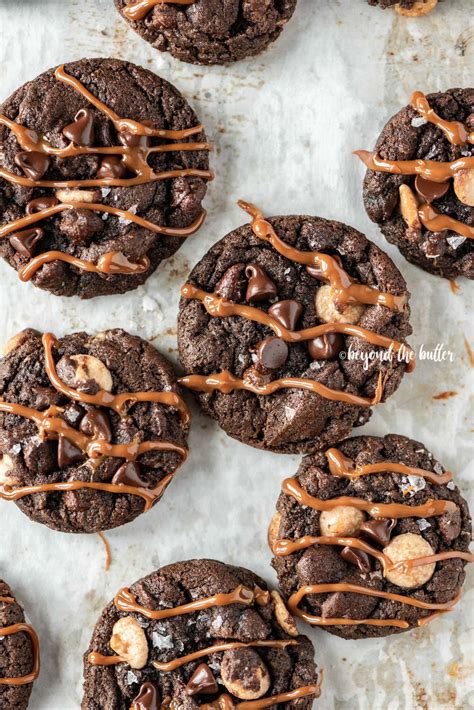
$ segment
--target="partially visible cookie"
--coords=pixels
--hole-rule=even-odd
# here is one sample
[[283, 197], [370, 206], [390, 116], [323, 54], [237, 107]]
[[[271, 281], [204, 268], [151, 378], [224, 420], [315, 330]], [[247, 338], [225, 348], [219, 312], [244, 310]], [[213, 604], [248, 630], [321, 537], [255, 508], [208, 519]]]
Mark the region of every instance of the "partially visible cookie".
[[377, 141], [374, 153], [359, 151], [355, 152], [368, 167], [364, 182], [363, 193], [365, 207], [370, 218], [379, 225], [387, 240], [396, 245], [407, 260], [434, 274], [450, 279], [462, 276], [474, 279], [474, 88], [450, 90], [425, 96], [420, 92], [414, 92], [410, 103], [389, 120]]
[[200, 228], [205, 216], [202, 204], [210, 174], [206, 136], [194, 112], [184, 98], [171, 84], [147, 70], [128, 62], [112, 59], [85, 59], [47, 71], [18, 89], [0, 107], [0, 255], [17, 271], [22, 281], [32, 280], [35, 285], [59, 296], [77, 295], [82, 298], [121, 293], [134, 289], [145, 281], [163, 260], [175, 253], [185, 238]]
[[23, 710], [27, 708], [32, 689], [32, 685], [39, 673], [40, 662], [38, 638], [34, 630], [26, 623], [23, 609], [13, 596], [11, 590], [7, 584], [0, 579], [0, 707], [4, 710]]
[[183, 289], [178, 320], [178, 340], [181, 362], [187, 375], [180, 382], [197, 393], [201, 406], [229, 435], [248, 445], [281, 453], [307, 453], [325, 447], [349, 435], [352, 427], [367, 422], [372, 406], [394, 394], [407, 368], [405, 338], [410, 332], [407, 284], [389, 257], [357, 230], [337, 222], [309, 216], [288, 216], [265, 219], [253, 205], [239, 203], [253, 216], [252, 223], [239, 227], [213, 246], [195, 267]]
[[177, 469], [187, 456], [186, 442], [189, 425], [189, 411], [181, 398], [172, 365], [148, 342], [115, 328], [93, 336], [80, 332], [56, 340], [51, 334], [42, 336], [37, 331], [27, 330], [14, 337], [7, 345], [5, 357], [0, 361], [0, 499], [16, 501], [19, 508], [33, 520], [63, 532], [95, 532], [123, 525], [150, 508], [161, 498]]
[[397, 13], [404, 16], [411, 17], [420, 17], [429, 14], [436, 6], [439, 0], [368, 0], [369, 5], [377, 5], [383, 9], [390, 7], [393, 7]]
[[293, 613], [311, 624], [348, 639], [386, 636], [421, 626], [453, 608], [458, 601], [465, 574], [465, 563], [474, 561], [474, 556], [468, 552], [471, 535], [471, 517], [465, 501], [447, 473], [422, 444], [397, 434], [383, 437], [364, 436], [346, 440], [333, 449], [303, 458], [296, 477], [284, 480], [275, 515], [269, 530], [269, 543], [275, 556], [272, 563], [277, 572], [280, 586]]
[[211, 560], [204, 559], [181, 562], [164, 567], [133, 584], [130, 589], [122, 589], [103, 612], [95, 628], [88, 651], [84, 657], [84, 693], [81, 710], [156, 710], [161, 707], [191, 710], [219, 708], [234, 709], [242, 704], [251, 709], [275, 707], [288, 710], [310, 710], [314, 698], [319, 696], [313, 646], [307, 637], [299, 635], [293, 620], [278, 593], [269, 591], [264, 581], [248, 570]]
[[156, 49], [169, 52], [178, 59], [196, 64], [222, 64], [242, 59], [259, 53], [276, 40], [295, 10], [297, 0], [203, 0], [131, 0], [115, 0], [116, 7], [135, 31]]

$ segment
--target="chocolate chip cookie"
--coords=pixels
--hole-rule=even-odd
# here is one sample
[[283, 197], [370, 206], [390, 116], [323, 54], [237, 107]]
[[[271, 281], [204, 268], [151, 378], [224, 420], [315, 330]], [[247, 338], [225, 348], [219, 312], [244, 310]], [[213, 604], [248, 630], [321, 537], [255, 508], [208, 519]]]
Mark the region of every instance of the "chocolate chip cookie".
[[353, 427], [367, 422], [371, 406], [388, 398], [396, 390], [406, 370], [414, 366], [404, 338], [411, 333], [406, 283], [388, 256], [356, 230], [341, 223], [308, 216], [273, 217], [266, 220], [254, 205], [239, 203], [252, 217], [252, 223], [238, 228], [214, 245], [194, 269], [183, 289], [178, 322], [179, 351], [183, 368], [189, 375], [181, 379], [182, 384], [197, 392], [204, 411], [213, 417], [230, 436], [256, 447], [282, 453], [308, 453], [325, 447], [347, 436]]
[[350, 639], [385, 636], [422, 626], [456, 606], [464, 579], [466, 563], [474, 561], [474, 556], [468, 552], [471, 535], [471, 520], [468, 507], [451, 477], [422, 444], [399, 435], [381, 437], [365, 436], [347, 440], [328, 450], [304, 458], [295, 477], [284, 480], [275, 515], [269, 528], [269, 543], [275, 556], [272, 563], [277, 572], [281, 589], [293, 614], [336, 635]]
[[32, 280], [35, 285], [60, 296], [78, 295], [82, 298], [121, 293], [135, 288], [146, 280], [162, 260], [172, 255], [187, 237], [200, 227], [205, 217], [201, 204], [210, 178], [206, 137], [193, 111], [183, 97], [172, 85], [149, 71], [130, 63], [112, 59], [84, 59], [46, 72], [19, 89], [0, 106], [0, 141], [3, 147], [0, 162], [0, 255], [17, 270], [22, 281]]
[[58, 340], [51, 334], [42, 335], [34, 330], [22, 331], [7, 344], [6, 354], [0, 363], [0, 500], [15, 501], [20, 509], [33, 520], [63, 532], [96, 532], [124, 524], [151, 508], [162, 496], [177, 469], [187, 456], [186, 442], [189, 424], [189, 411], [179, 393], [175, 375], [169, 362], [147, 342], [115, 328], [92, 336], [82, 332], [66, 336]]
[[474, 142], [474, 89], [453, 89], [442, 93], [434, 93], [425, 97], [419, 90], [413, 94], [410, 103], [389, 120], [378, 140], [374, 152], [355, 151], [368, 167], [364, 182], [363, 194], [365, 207], [370, 218], [379, 225], [387, 240], [396, 245], [407, 260], [434, 274], [450, 279], [462, 276], [474, 279], [474, 156], [472, 147]]
[[313, 646], [307, 637], [298, 635], [298, 630], [281, 597], [276, 591], [269, 591], [264, 581], [246, 569], [204, 559], [181, 562], [164, 567], [119, 592], [102, 614], [95, 628], [89, 648], [84, 658], [85, 685], [82, 710], [104, 710], [176, 708], [189, 710], [245, 707], [254, 709], [271, 707], [310, 710], [314, 698], [319, 696]]
[[6, 710], [23, 710], [27, 708], [32, 689], [32, 685], [39, 673], [40, 658], [38, 637], [32, 627], [26, 623], [23, 609], [13, 596], [12, 591], [6, 583], [0, 579], [0, 707]]
[[136, 32], [158, 50], [169, 52], [178, 59], [196, 64], [222, 64], [242, 59], [259, 53], [276, 40], [295, 10], [297, 0], [199, 0], [114, 0], [118, 10]]

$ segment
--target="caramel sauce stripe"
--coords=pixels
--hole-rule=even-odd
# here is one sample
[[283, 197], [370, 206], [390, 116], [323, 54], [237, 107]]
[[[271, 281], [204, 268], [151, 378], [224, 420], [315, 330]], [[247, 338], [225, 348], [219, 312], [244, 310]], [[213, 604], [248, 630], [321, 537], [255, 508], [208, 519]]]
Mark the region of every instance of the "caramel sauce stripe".
[[19, 269], [19, 277], [22, 282], [26, 282], [32, 279], [35, 274], [43, 265], [56, 261], [61, 261], [69, 264], [81, 270], [92, 273], [109, 274], [140, 274], [149, 270], [150, 262], [148, 258], [144, 256], [138, 263], [130, 262], [126, 256], [121, 252], [107, 252], [101, 256], [96, 264], [87, 260], [74, 257], [66, 253], [59, 251], [47, 251], [33, 258], [25, 265]]
[[474, 143], [474, 133], [468, 133], [463, 123], [456, 121], [451, 121], [443, 119], [432, 109], [425, 95], [421, 91], [417, 91], [412, 94], [410, 105], [427, 121], [434, 124], [440, 129], [451, 144], [462, 146], [468, 143]]
[[196, 0], [135, 0], [122, 9], [122, 14], [128, 19], [132, 21], [138, 21], [144, 19], [153, 8], [158, 5], [167, 3], [171, 3], [184, 6], [193, 4]]
[[23, 677], [13, 678], [0, 678], [0, 685], [6, 685], [21, 686], [34, 682], [38, 676], [40, 671], [40, 649], [38, 636], [33, 628], [29, 625], [25, 623], [18, 623], [11, 626], [0, 628], [0, 639], [18, 633], [26, 633], [30, 638], [33, 651], [33, 668], [31, 672]]
[[419, 207], [418, 214], [421, 222], [428, 231], [435, 232], [439, 232], [449, 230], [454, 232], [468, 239], [474, 239], [474, 227], [446, 215], [440, 213], [429, 204], [425, 203]]
[[257, 700], [243, 701], [236, 704], [229, 696], [222, 695], [214, 702], [199, 705], [200, 710], [232, 710], [236, 707], [242, 710], [262, 710], [273, 707], [278, 704], [285, 703], [312, 695], [315, 699], [320, 697], [321, 691], [321, 684], [313, 684], [315, 685], [304, 686], [288, 692], [271, 696]]

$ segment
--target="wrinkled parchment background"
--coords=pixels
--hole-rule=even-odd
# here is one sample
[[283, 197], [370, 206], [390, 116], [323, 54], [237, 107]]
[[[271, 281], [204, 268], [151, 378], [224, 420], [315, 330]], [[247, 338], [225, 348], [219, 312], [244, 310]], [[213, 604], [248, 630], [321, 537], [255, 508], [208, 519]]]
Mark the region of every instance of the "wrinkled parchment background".
[[[212, 243], [246, 220], [234, 203], [240, 197], [257, 202], [267, 214], [306, 213], [340, 219], [360, 229], [387, 250], [404, 273], [412, 293], [413, 345], [431, 349], [439, 342], [454, 353], [454, 363], [420, 362], [389, 403], [378, 408], [363, 432], [381, 434], [393, 431], [419, 439], [448, 467], [453, 469], [465, 494], [472, 479], [473, 423], [469, 418], [469, 397], [474, 391], [463, 335], [474, 345], [472, 310], [474, 284], [462, 281], [457, 294], [452, 293], [448, 282], [431, 276], [406, 263], [396, 249], [386, 244], [365, 214], [361, 201], [362, 167], [350, 153], [355, 148], [371, 148], [385, 120], [407, 102], [413, 89], [429, 91], [469, 85], [474, 62], [473, 0], [445, 0], [431, 16], [409, 21], [392, 12], [369, 7], [364, 0], [299, 0], [297, 12], [276, 45], [262, 56], [230, 67], [196, 68], [152, 51], [118, 16], [111, 0], [0, 0], [0, 52], [1, 100], [18, 86], [51, 66], [86, 56], [114, 56], [140, 63], [174, 82], [196, 109], [217, 149], [212, 158], [217, 177], [208, 192], [209, 217], [204, 227], [137, 292], [88, 302], [57, 298], [20, 282], [8, 265], [0, 264], [1, 343], [26, 325], [60, 334], [80, 328], [93, 332], [118, 325], [149, 339], [175, 361], [178, 290], [190, 269]], [[10, 503], [0, 502], [0, 571], [24, 603], [42, 641], [43, 671], [31, 697], [33, 710], [67, 710], [79, 707], [81, 692], [81, 657], [101, 609], [118, 589], [165, 563], [203, 555], [245, 565], [273, 581], [265, 535], [282, 478], [294, 472], [299, 459], [257, 452], [226, 437], [213, 422], [196, 414], [191, 439], [191, 456], [156, 509], [126, 527], [107, 533], [113, 552], [112, 568], [104, 572], [104, 549], [98, 536], [67, 536], [31, 523]], [[451, 614], [419, 630], [383, 641], [347, 642], [318, 630], [308, 630], [315, 643], [318, 661], [326, 670], [324, 693], [316, 707], [326, 710], [392, 710], [474, 708], [473, 663], [473, 593], [468, 583], [462, 604]], [[436, 402], [432, 396], [450, 389], [459, 395]]]

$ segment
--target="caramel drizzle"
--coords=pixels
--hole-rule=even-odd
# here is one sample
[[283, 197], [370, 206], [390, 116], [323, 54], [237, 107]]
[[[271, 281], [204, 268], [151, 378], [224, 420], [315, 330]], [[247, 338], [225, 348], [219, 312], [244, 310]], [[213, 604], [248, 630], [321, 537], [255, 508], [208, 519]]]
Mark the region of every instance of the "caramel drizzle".
[[380, 591], [350, 583], [337, 583], [333, 584], [321, 584], [304, 586], [291, 596], [288, 602], [288, 607], [292, 614], [312, 625], [326, 626], [331, 625], [370, 625], [383, 627], [394, 626], [403, 629], [409, 628], [410, 624], [406, 621], [398, 619], [362, 619], [340, 618], [325, 618], [311, 614], [300, 609], [299, 604], [302, 599], [309, 594], [347, 592], [391, 600], [421, 609], [436, 610], [436, 613], [417, 621], [417, 625], [422, 626], [441, 614], [450, 611], [459, 600], [460, 594], [449, 602], [437, 604], [425, 602], [405, 595]]
[[434, 124], [440, 129], [451, 144], [462, 146], [468, 143], [474, 143], [474, 132], [469, 134], [463, 123], [456, 121], [450, 121], [442, 119], [430, 106], [426, 97], [421, 91], [417, 91], [412, 94], [410, 105], [427, 121]]
[[132, 262], [121, 252], [106, 252], [101, 256], [96, 264], [87, 260], [75, 257], [60, 251], [48, 251], [33, 258], [24, 266], [19, 269], [19, 277], [22, 282], [28, 282], [42, 266], [53, 261], [61, 261], [72, 265], [87, 272], [105, 274], [140, 274], [145, 272], [149, 269], [150, 263], [148, 258], [144, 257], [138, 262]]
[[218, 594], [204, 598], [182, 605], [172, 608], [153, 610], [138, 604], [136, 597], [128, 588], [123, 588], [119, 591], [114, 600], [115, 607], [120, 611], [125, 612], [133, 612], [138, 613], [149, 619], [164, 619], [189, 614], [213, 607], [227, 606], [234, 604], [241, 604], [249, 606], [256, 602], [261, 606], [268, 602], [269, 593], [257, 587], [252, 590], [240, 585], [230, 593]]
[[271, 224], [265, 220], [261, 211], [255, 206], [239, 199], [238, 205], [252, 217], [251, 227], [255, 235], [259, 238], [270, 243], [275, 250], [289, 260], [307, 266], [316, 267], [322, 271], [321, 279], [330, 284], [334, 294], [334, 301], [339, 304], [358, 303], [376, 305], [382, 305], [396, 312], [402, 312], [406, 306], [407, 300], [406, 294], [398, 295], [389, 294], [363, 284], [356, 283], [338, 263], [335, 258], [330, 255], [318, 252], [305, 252], [289, 246], [279, 238]]
[[440, 213], [429, 204], [425, 203], [418, 208], [418, 213], [420, 220], [427, 230], [434, 232], [438, 232], [446, 230], [450, 230], [468, 239], [474, 239], [474, 227], [468, 225], [456, 219]]
[[433, 472], [399, 463], [387, 461], [361, 466], [356, 466], [353, 460], [345, 456], [342, 452], [335, 448], [330, 448], [325, 453], [328, 463], [330, 472], [333, 476], [345, 478], [351, 480], [359, 478], [362, 476], [388, 472], [416, 476], [423, 478], [435, 485], [444, 485], [453, 479], [453, 475], [450, 471], [443, 474], [437, 474]]
[[310, 695], [314, 695], [315, 699], [320, 697], [321, 691], [321, 684], [315, 684], [313, 685], [303, 686], [294, 690], [284, 693], [257, 700], [245, 701], [235, 704], [229, 695], [221, 695], [216, 701], [199, 705], [201, 710], [232, 710], [236, 707], [245, 710], [261, 710], [272, 707], [277, 704], [284, 703], [299, 699]]
[[427, 518], [454, 512], [457, 507], [453, 502], [445, 500], [435, 500], [429, 499], [426, 503], [415, 506], [393, 503], [389, 504], [373, 503], [357, 497], [345, 496], [335, 498], [328, 500], [323, 500], [309, 494], [292, 478], [288, 478], [283, 481], [282, 491], [296, 499], [300, 504], [310, 507], [318, 511], [330, 511], [339, 506], [350, 506], [367, 513], [373, 518], [391, 518], [400, 519], [410, 517]]
[[138, 21], [142, 19], [156, 6], [161, 4], [170, 3], [178, 5], [192, 5], [196, 0], [135, 0], [125, 7], [123, 8], [122, 13], [127, 19], [134, 21]]
[[[0, 628], [0, 639], [18, 633], [26, 633], [30, 638], [33, 650], [33, 668], [31, 672], [24, 676], [16, 678], [0, 678], [0, 685], [5, 685], [22, 686], [34, 682], [38, 676], [40, 671], [40, 660], [39, 639], [34, 629], [29, 625], [25, 623], [19, 623], [6, 627]], [[15, 603], [15, 599], [11, 597], [0, 597], [0, 602], [10, 604]]]
[[[240, 316], [268, 327], [279, 337], [289, 343], [301, 342], [313, 339], [328, 333], [339, 333], [360, 338], [372, 344], [387, 348], [397, 353], [399, 352], [412, 353], [411, 349], [404, 344], [356, 325], [344, 323], [327, 323], [297, 331], [288, 330], [276, 319], [269, 314], [255, 307], [241, 304], [236, 304], [221, 297], [214, 293], [209, 293], [187, 282], [181, 289], [182, 296], [187, 299], [196, 299], [201, 302], [209, 315], [216, 317]], [[415, 358], [410, 357], [407, 367], [408, 372], [415, 368]]]
[[378, 154], [368, 151], [362, 150], [358, 150], [353, 152], [370, 169], [379, 172], [387, 172], [392, 174], [405, 175], [420, 175], [424, 178], [431, 181], [440, 183], [445, 182], [451, 178], [459, 171], [474, 168], [474, 157], [463, 157], [451, 162], [441, 162], [430, 160], [419, 159], [409, 160], [390, 160], [381, 158]]
[[314, 380], [303, 378], [288, 377], [274, 380], [266, 384], [260, 384], [235, 377], [228, 369], [208, 376], [191, 375], [180, 378], [178, 382], [182, 385], [192, 390], [207, 393], [211, 393], [217, 390], [222, 393], [228, 394], [236, 390], [246, 390], [258, 395], [269, 395], [281, 389], [294, 388], [307, 390], [320, 395], [326, 399], [333, 401], [340, 401], [357, 406], [368, 407], [378, 404], [381, 400], [383, 392], [383, 383], [382, 372], [379, 375], [374, 398], [368, 398], [338, 390], [334, 390]]

